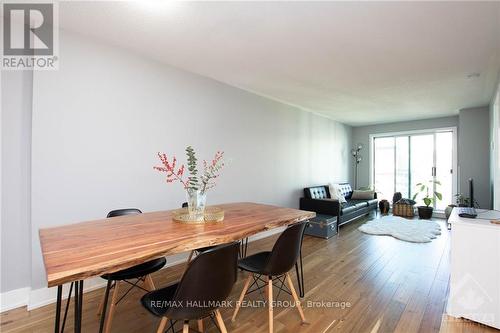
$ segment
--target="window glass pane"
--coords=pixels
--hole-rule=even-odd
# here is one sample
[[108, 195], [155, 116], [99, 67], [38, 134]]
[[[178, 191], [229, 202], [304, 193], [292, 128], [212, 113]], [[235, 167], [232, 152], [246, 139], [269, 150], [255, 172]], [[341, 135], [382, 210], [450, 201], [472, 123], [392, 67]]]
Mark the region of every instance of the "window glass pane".
[[393, 136], [388, 138], [374, 138], [374, 183], [375, 189], [379, 192], [378, 195], [380, 196], [379, 200], [384, 199], [391, 201], [394, 190], [394, 184], [395, 180], [394, 175], [394, 159], [395, 141]]
[[403, 198], [409, 198], [409, 139], [408, 135], [403, 137], [396, 137], [395, 141], [396, 149], [396, 192], [401, 192]]
[[[415, 184], [422, 183], [429, 184], [429, 180], [432, 180], [433, 155], [434, 153], [434, 139], [432, 134], [427, 134], [423, 135], [413, 135], [410, 137], [411, 151], [411, 188], [410, 188], [412, 196], [417, 192], [417, 185]], [[416, 199], [418, 205], [424, 205], [422, 198], [426, 195], [420, 193]], [[429, 193], [432, 197], [432, 192]]]

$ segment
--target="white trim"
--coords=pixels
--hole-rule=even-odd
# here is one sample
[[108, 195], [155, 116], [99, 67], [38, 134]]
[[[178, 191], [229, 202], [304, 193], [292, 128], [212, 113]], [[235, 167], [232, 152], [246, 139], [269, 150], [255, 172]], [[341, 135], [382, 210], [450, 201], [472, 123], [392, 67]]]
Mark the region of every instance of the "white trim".
[[454, 131], [458, 130], [456, 126], [449, 126], [451, 127], [433, 128], [417, 130], [399, 131], [393, 132], [375, 133], [369, 135], [370, 139], [378, 137], [384, 137], [389, 136], [387, 137], [396, 136], [405, 136], [415, 134], [419, 134], [434, 133], [439, 132]]
[[0, 294], [0, 312], [6, 311], [27, 305], [29, 297], [30, 289], [28, 286], [23, 288], [16, 289], [9, 291]]
[[[0, 294], [0, 312], [11, 310], [19, 307], [26, 306], [28, 311], [56, 302], [57, 290], [55, 287], [51, 288], [44, 287], [36, 289], [25, 287]], [[84, 286], [84, 293], [105, 287], [106, 283], [104, 280], [98, 277], [85, 280]], [[167, 257], [167, 263], [163, 268], [163, 269], [187, 262], [188, 252]], [[280, 233], [287, 227], [280, 227], [260, 233], [256, 235], [249, 237], [249, 243], [264, 238], [269, 237], [278, 233]], [[66, 299], [69, 291], [69, 284], [63, 285], [63, 299]]]
[[[55, 287], [51, 288], [43, 287], [35, 290], [31, 290], [27, 307], [28, 311], [56, 302], [57, 293], [56, 295], [57, 290]], [[87, 292], [106, 287], [106, 283], [104, 279], [97, 277], [93, 277], [95, 278], [86, 279], [84, 285], [84, 293]], [[166, 259], [170, 258], [167, 263], [162, 269], [168, 268], [182, 263], [186, 262], [188, 256], [185, 252], [181, 254], [168, 257]], [[69, 291], [69, 284], [63, 285], [63, 299], [66, 299]]]

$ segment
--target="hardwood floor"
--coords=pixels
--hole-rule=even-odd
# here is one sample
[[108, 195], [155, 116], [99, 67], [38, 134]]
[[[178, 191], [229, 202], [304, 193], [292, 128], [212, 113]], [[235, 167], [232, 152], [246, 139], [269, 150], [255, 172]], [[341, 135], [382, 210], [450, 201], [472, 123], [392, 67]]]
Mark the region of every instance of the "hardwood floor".
[[[326, 240], [305, 236], [303, 247], [306, 294], [303, 300], [304, 311], [308, 324], [302, 325], [296, 308], [275, 307], [274, 312], [274, 332], [426, 332], [494, 332], [499, 331], [471, 322], [443, 316], [449, 284], [449, 234], [442, 222], [443, 234], [430, 243], [416, 244], [399, 241], [387, 236], [372, 236], [361, 233], [356, 228], [367, 219], [361, 219], [342, 228], [339, 236]], [[53, 332], [54, 305], [50, 305], [28, 312], [24, 307], [1, 314], [0, 332]], [[118, 305], [112, 327], [112, 332], [155, 332], [159, 321], [143, 309], [139, 302], [140, 292], [134, 291]], [[229, 332], [268, 332], [267, 308], [241, 308], [236, 321], [232, 324], [231, 319], [233, 307], [220, 309]], [[98, 327], [97, 307], [103, 290], [97, 290], [84, 294], [83, 332], [96, 332]], [[184, 265], [165, 269], [153, 275], [156, 286], [166, 285], [178, 279], [182, 273]], [[249, 253], [271, 248], [277, 236], [249, 243]], [[236, 301], [245, 281], [245, 273], [241, 273], [229, 299]], [[218, 332], [213, 323], [205, 319], [206, 332]], [[248, 296], [248, 300], [262, 300], [257, 292]], [[70, 308], [67, 332], [72, 328], [72, 309]], [[291, 300], [291, 296], [282, 293], [279, 300]], [[191, 327], [194, 333], [197, 323], [193, 321]], [[296, 282], [294, 273], [291, 278]]]

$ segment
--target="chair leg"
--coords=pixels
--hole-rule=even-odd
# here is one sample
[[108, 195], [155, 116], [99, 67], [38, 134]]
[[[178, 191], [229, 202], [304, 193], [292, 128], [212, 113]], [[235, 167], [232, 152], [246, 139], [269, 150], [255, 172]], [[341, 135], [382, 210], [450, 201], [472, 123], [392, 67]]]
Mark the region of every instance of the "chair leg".
[[109, 293], [114, 287], [114, 285], [110, 285], [112, 286], [102, 294], [102, 298], [100, 302], [98, 307], [97, 316], [100, 317], [102, 313], [105, 300], [106, 296], [106, 293]]
[[119, 285], [120, 281], [116, 281], [113, 293], [109, 311], [106, 321], [105, 326], [104, 333], [109, 333], [111, 330], [111, 326], [113, 318], [117, 300], [118, 300]]
[[299, 312], [300, 318], [301, 316], [302, 323], [306, 323], [306, 321], [302, 308], [300, 304], [300, 301], [298, 297], [289, 274], [287, 272], [286, 275], [286, 279], [293, 298], [295, 302], [295, 304]]
[[216, 321], [217, 321], [219, 328], [222, 333], [227, 333], [227, 329], [226, 328], [223, 320], [219, 310], [217, 310], [219, 309], [215, 310]]
[[231, 320], [234, 322], [237, 315], [241, 306], [241, 304], [248, 289], [252, 279], [252, 273], [249, 273], [248, 277], [245, 283], [242, 291], [239, 298], [238, 302], [236, 303], [236, 307]]
[[268, 285], [266, 289], [267, 289], [268, 302], [269, 316], [269, 332], [272, 333], [273, 331], [273, 297], [272, 288], [273, 286], [272, 281], [272, 277], [268, 277]]
[[[269, 292], [267, 286], [264, 288], [264, 292], [266, 300], [269, 298]], [[266, 285], [270, 284], [269, 283], [269, 277], [267, 276], [265, 277]]]
[[189, 333], [189, 325], [188, 321], [184, 321], [183, 327], [183, 331], [181, 332], [185, 333]]
[[165, 317], [162, 317], [159, 325], [157, 329], [157, 333], [163, 333], [165, 329], [165, 327], [168, 321], [168, 318], [164, 316]]
[[151, 274], [148, 274], [145, 278], [144, 283], [148, 290], [150, 291], [154, 291], [156, 289], [155, 286], [154, 282], [152, 278]]
[[203, 319], [199, 319], [197, 322], [198, 330], [200, 333], [203, 333], [204, 332]]

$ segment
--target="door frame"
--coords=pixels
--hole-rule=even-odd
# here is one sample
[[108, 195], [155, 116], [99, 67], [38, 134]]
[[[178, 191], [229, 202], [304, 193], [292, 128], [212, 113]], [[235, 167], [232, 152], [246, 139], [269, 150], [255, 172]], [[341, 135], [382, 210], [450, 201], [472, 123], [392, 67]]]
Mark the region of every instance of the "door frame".
[[[374, 138], [389, 137], [408, 136], [422, 134], [434, 134], [440, 132], [452, 132], [452, 166], [453, 170], [452, 183], [452, 195], [458, 192], [458, 180], [459, 172], [458, 167], [457, 144], [457, 129], [456, 125], [451, 127], [435, 128], [418, 130], [400, 131], [393, 132], [375, 133], [369, 135], [369, 178], [370, 184], [374, 184]], [[440, 216], [442, 211], [436, 211]], [[435, 148], [434, 150], [433, 154], [436, 154]], [[436, 160], [434, 157], [434, 161]]]

